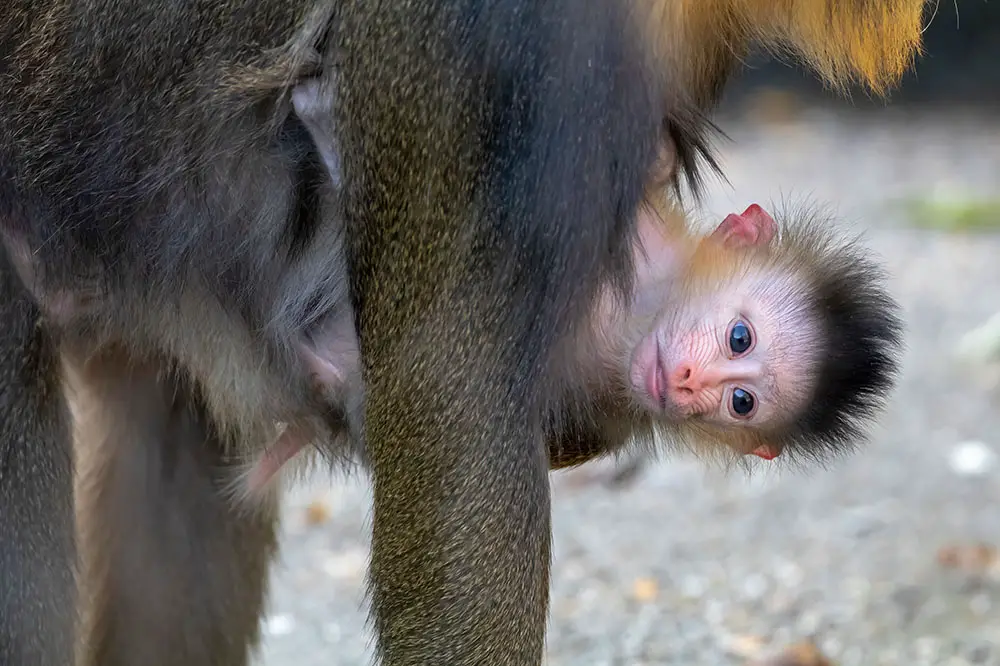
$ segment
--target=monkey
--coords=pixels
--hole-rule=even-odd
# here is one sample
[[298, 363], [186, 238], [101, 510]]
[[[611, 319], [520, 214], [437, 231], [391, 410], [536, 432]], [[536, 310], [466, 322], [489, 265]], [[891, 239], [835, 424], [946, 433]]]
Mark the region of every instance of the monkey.
[[[333, 461], [357, 457], [371, 473], [373, 509], [369, 596], [379, 664], [536, 665], [544, 650], [550, 560], [549, 467], [601, 455], [619, 426], [617, 405], [565, 404], [578, 370], [566, 361], [600, 302], [625, 302], [633, 291], [638, 212], [665, 131], [678, 168], [671, 197], [713, 167], [709, 115], [729, 75], [753, 44], [793, 52], [841, 91], [854, 81], [885, 93], [919, 53], [924, 0], [590, 0], [486, 0], [280, 0], [209, 2], [9, 0], [0, 19], [0, 232], [4, 289], [0, 359], [0, 662], [17, 666], [67, 664], [75, 657], [105, 664], [244, 664], [257, 636], [254, 622], [267, 593], [261, 569], [274, 550], [270, 512], [233, 512], [225, 494], [232, 472], [275, 442], [277, 424], [290, 424]], [[364, 387], [363, 404], [342, 412], [316, 387], [308, 355], [349, 302]], [[336, 145], [319, 145], [294, 108], [294, 92], [313, 78], [336, 91], [326, 112], [336, 120]], [[833, 358], [823, 367], [840, 393], [818, 404], [845, 405], [843, 390], [875, 395], [885, 387], [854, 378], [852, 363]], [[74, 511], [111, 522], [79, 530], [82, 540], [105, 539], [105, 566], [77, 562]], [[845, 424], [818, 408], [792, 434], [833, 433], [816, 455], [842, 449]], [[73, 462], [75, 442], [90, 456], [82, 471], [109, 470], [75, 508]], [[363, 445], [346, 452], [328, 435], [346, 422]], [[85, 599], [98, 601], [76, 622], [78, 572]], [[168, 590], [172, 571], [180, 587], [150, 605], [143, 590]], [[142, 491], [142, 475], [155, 475], [158, 497]], [[329, 194], [330, 165], [342, 183], [339, 196]], [[333, 269], [346, 256], [346, 277]]]

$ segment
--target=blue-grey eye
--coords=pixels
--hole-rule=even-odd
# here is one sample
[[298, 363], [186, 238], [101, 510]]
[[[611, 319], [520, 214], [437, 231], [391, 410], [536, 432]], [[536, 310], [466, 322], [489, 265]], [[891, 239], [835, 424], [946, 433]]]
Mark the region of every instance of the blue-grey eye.
[[732, 397], [732, 409], [735, 414], [741, 416], [746, 416], [752, 412], [755, 404], [755, 400], [752, 394], [740, 388], [736, 388], [733, 392]]
[[743, 321], [737, 321], [731, 330], [729, 338], [729, 345], [733, 353], [738, 355], [747, 351], [752, 345], [752, 335], [748, 326]]

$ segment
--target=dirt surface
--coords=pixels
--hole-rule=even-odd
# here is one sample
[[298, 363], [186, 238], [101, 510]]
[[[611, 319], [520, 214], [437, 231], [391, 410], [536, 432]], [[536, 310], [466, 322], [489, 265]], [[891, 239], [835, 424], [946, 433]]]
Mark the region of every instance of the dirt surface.
[[[731, 185], [713, 181], [703, 214], [707, 224], [752, 202], [837, 202], [831, 210], [885, 259], [894, 277], [893, 288], [905, 307], [908, 346], [902, 383], [868, 449], [825, 470], [801, 470], [762, 464], [751, 477], [711, 470], [695, 461], [674, 457], [649, 466], [627, 484], [609, 487], [593, 477], [608, 466], [553, 475], [555, 545], [548, 664], [616, 664], [741, 665], [802, 639], [811, 639], [840, 666], [1000, 664], [1000, 579], [989, 544], [1000, 541], [1000, 403], [991, 390], [998, 378], [989, 368], [960, 366], [951, 355], [960, 336], [1000, 310], [1000, 234], [957, 235], [913, 230], [894, 201], [950, 192], [959, 197], [993, 194], [1000, 179], [1000, 125], [968, 116], [903, 116], [892, 112], [848, 119], [815, 111], [779, 125], [720, 120], [734, 142], [722, 145], [723, 164]], [[282, 560], [274, 573], [272, 598], [260, 663], [269, 666], [369, 665], [372, 655], [363, 594], [370, 501], [363, 480], [323, 479], [297, 490], [287, 504]]]

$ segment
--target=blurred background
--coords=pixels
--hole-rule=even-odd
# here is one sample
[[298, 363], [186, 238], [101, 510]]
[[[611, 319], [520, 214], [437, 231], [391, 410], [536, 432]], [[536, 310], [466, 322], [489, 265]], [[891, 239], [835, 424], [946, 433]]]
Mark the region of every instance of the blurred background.
[[[994, 545], [1000, 541], [1000, 374], [996, 360], [1000, 327], [1000, 257], [1000, 3], [975, 0], [941, 3], [927, 33], [927, 54], [886, 104], [856, 92], [851, 100], [835, 99], [809, 75], [758, 54], [732, 84], [717, 121], [730, 138], [717, 144], [728, 181], [712, 180], [702, 214], [707, 225], [756, 201], [764, 205], [809, 202], [825, 206], [885, 260], [906, 313], [907, 341], [902, 382], [868, 449], [827, 469], [800, 470], [762, 463], [751, 476], [714, 470], [678, 456], [636, 467], [597, 464], [553, 476], [555, 545], [548, 664], [744, 666], [799, 645], [792, 665], [890, 666], [1000, 664], [1000, 570]], [[260, 663], [269, 666], [369, 665], [372, 656], [363, 594], [370, 506], [364, 479], [322, 478], [298, 488], [287, 501], [282, 560], [274, 572], [272, 598]]]

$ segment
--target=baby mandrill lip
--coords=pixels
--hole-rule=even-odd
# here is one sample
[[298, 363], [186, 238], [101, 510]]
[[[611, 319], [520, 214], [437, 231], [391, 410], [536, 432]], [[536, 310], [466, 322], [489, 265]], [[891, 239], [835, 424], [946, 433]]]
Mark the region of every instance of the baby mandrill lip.
[[658, 344], [654, 344], [653, 354], [647, 376], [647, 389], [652, 400], [662, 408], [665, 407], [666, 378], [662, 363]]

